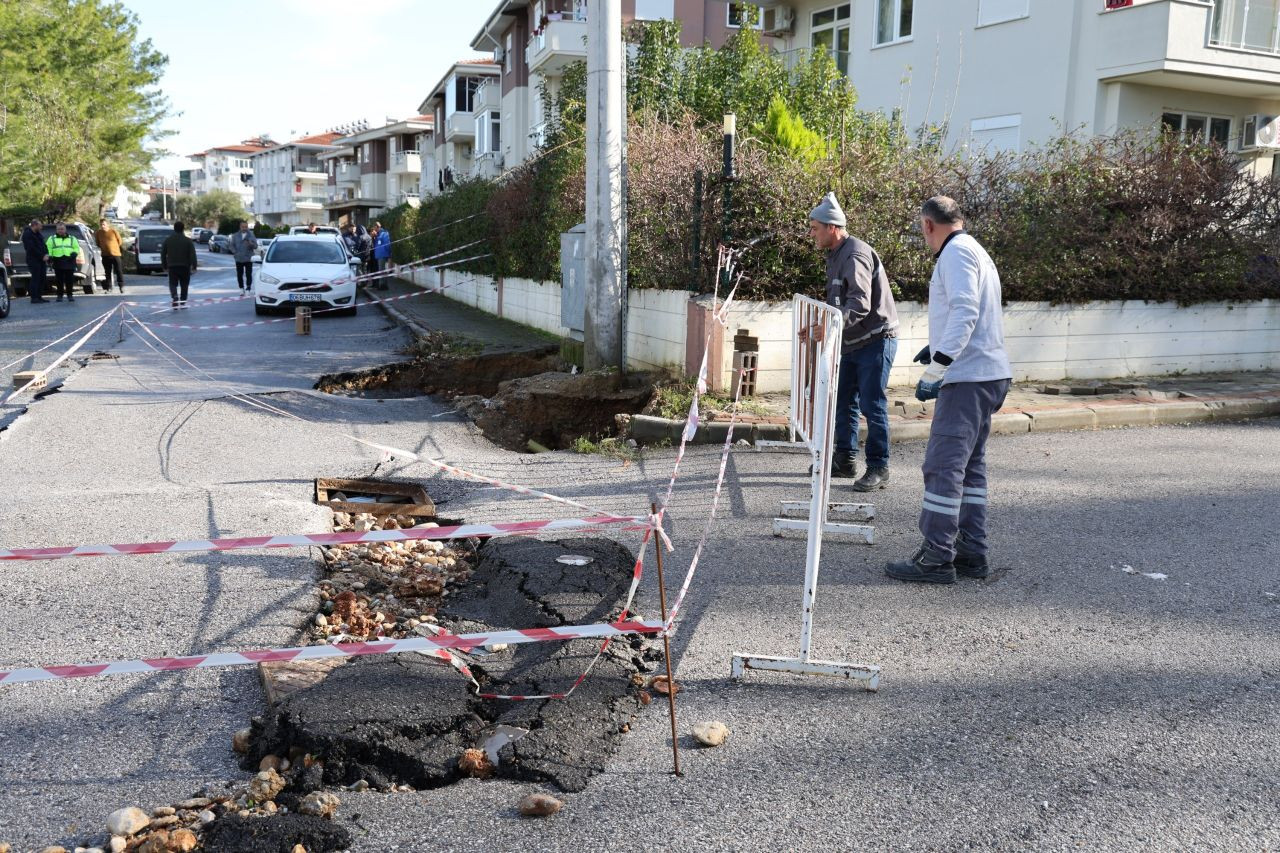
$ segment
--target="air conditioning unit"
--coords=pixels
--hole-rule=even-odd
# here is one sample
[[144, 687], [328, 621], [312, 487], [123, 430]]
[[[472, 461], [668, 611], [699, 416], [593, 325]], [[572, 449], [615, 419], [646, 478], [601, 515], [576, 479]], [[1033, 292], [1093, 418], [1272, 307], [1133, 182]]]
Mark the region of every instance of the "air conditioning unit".
[[1245, 117], [1241, 141], [1241, 150], [1262, 149], [1280, 149], [1280, 117], [1272, 115], [1258, 114]]
[[789, 33], [794, 29], [795, 13], [793, 7], [786, 5], [772, 5], [763, 7], [764, 17], [763, 31], [770, 34]]
[[504, 46], [496, 46], [493, 51], [493, 61], [500, 65], [504, 63], [506, 54]]

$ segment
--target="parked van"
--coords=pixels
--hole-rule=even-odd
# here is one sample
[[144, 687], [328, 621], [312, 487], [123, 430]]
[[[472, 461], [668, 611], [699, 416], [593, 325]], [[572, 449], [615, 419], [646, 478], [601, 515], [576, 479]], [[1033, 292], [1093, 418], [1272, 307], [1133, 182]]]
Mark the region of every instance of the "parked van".
[[132, 249], [134, 254], [138, 273], [145, 274], [164, 271], [161, 261], [161, 247], [165, 240], [175, 232], [171, 227], [140, 226], [137, 230]]

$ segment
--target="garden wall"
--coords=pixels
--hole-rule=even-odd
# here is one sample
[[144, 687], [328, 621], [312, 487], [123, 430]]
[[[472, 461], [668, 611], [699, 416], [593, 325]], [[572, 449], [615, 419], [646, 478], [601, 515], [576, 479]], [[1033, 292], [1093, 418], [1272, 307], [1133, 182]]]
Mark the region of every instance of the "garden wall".
[[[1005, 306], [1005, 337], [1017, 381], [1047, 381], [1247, 370], [1280, 369], [1280, 299], [1244, 303], [1204, 303], [1191, 306], [1135, 301], [1096, 301], [1071, 306], [1019, 301]], [[691, 298], [685, 291], [632, 289], [629, 296], [626, 337], [629, 363], [636, 368], [669, 367], [695, 371], [710, 297]], [[444, 296], [555, 334], [564, 335], [569, 331], [560, 325], [560, 284], [511, 278], [498, 281], [449, 270], [443, 273]], [[732, 360], [732, 336], [742, 328], [759, 339], [760, 367], [758, 390], [764, 393], [789, 389], [790, 305], [785, 303], [743, 302], [730, 307], [728, 327], [718, 338], [711, 362], [719, 377], [719, 387], [727, 387]], [[909, 385], [922, 369], [910, 360], [927, 341], [927, 311], [922, 303], [899, 303], [899, 348], [890, 384]], [[442, 282], [440, 272], [424, 271], [414, 279], [425, 286], [438, 287]]]

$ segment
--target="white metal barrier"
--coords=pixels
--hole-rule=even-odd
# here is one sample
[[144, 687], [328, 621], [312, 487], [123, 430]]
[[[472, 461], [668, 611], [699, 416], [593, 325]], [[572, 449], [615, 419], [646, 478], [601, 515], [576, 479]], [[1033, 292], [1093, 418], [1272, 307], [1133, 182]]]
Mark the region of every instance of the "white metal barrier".
[[780, 536], [784, 530], [804, 530], [807, 534], [806, 557], [799, 658], [759, 655], [733, 654], [732, 679], [741, 679], [748, 669], [845, 678], [860, 682], [868, 689], [877, 690], [880, 667], [811, 659], [812, 626], [824, 532], [859, 535], [869, 543], [874, 539], [874, 527], [828, 521], [829, 512], [866, 520], [874, 517], [874, 507], [869, 504], [846, 504], [829, 502], [830, 474], [843, 320], [841, 312], [836, 308], [797, 294], [793, 299], [792, 383], [790, 425], [792, 441], [761, 444], [807, 450], [811, 459], [810, 479], [811, 493], [806, 517], [796, 518], [806, 510], [804, 502], [783, 501], [782, 516], [774, 521], [774, 533]]

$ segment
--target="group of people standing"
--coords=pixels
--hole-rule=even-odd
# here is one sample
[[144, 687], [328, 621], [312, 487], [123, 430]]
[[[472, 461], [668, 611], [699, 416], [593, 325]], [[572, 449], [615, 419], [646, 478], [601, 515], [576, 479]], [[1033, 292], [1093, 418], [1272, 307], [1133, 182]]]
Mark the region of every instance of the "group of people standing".
[[[53, 271], [57, 302], [73, 302], [77, 270], [83, 262], [84, 254], [77, 237], [70, 233], [66, 223], [56, 223], [54, 234], [45, 236], [42, 221], [34, 218], [22, 232], [21, 239], [30, 276], [28, 291], [32, 303], [47, 303], [44, 293], [49, 271]], [[122, 242], [118, 232], [103, 218], [94, 234], [105, 273], [104, 290], [111, 291], [113, 277], [120, 292], [124, 293], [124, 280], [121, 260]]]
[[[985, 451], [993, 415], [1002, 407], [1013, 374], [1003, 341], [1000, 279], [993, 261], [977, 240], [967, 233], [959, 205], [947, 196], [935, 196], [922, 204], [918, 227], [935, 261], [928, 298], [929, 342], [913, 359], [926, 366], [914, 393], [919, 401], [935, 400], [929, 440], [923, 465], [924, 490], [919, 527], [924, 541], [911, 558], [887, 564], [887, 575], [903, 581], [953, 584], [958, 576], [984, 578], [990, 574], [986, 526], [988, 494]], [[889, 481], [889, 425], [886, 389], [897, 350], [898, 317], [887, 272], [874, 248], [847, 233], [847, 217], [832, 192], [809, 215], [809, 231], [817, 247], [826, 251], [826, 302], [842, 311], [844, 321], [831, 470], [833, 478], [855, 478], [854, 488], [862, 492], [885, 488]], [[856, 457], [859, 414], [867, 416], [866, 471], [857, 479]]]
[[[389, 232], [385, 229], [380, 221], [375, 221], [368, 230], [361, 224], [351, 223], [343, 224], [340, 230], [344, 244], [352, 255], [361, 259], [366, 275], [386, 271], [390, 266], [392, 254], [392, 240]], [[385, 275], [372, 280], [371, 288], [378, 290], [388, 290], [388, 285]]]

